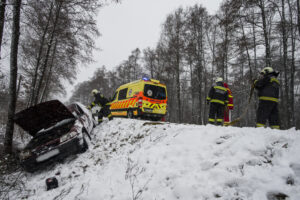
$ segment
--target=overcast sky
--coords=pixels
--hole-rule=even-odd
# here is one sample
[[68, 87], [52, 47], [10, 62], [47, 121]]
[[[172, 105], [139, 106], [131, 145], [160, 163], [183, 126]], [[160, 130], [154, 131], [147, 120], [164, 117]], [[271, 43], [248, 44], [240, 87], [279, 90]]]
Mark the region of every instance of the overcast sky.
[[[147, 47], [155, 47], [159, 39], [162, 24], [165, 20], [166, 16], [181, 6], [184, 8], [188, 6], [192, 6], [196, 4], [201, 4], [208, 9], [209, 14], [213, 14], [218, 10], [221, 0], [122, 0], [122, 3], [118, 4], [111, 4], [102, 8], [99, 13], [97, 19], [98, 28], [101, 33], [101, 37], [96, 40], [96, 46], [102, 50], [98, 51], [94, 51], [94, 57], [95, 63], [91, 64], [86, 68], [81, 68], [78, 74], [78, 79], [74, 85], [80, 82], [88, 80], [91, 78], [95, 70], [101, 66], [105, 65], [107, 69], [111, 70], [120, 63], [128, 58], [132, 50], [138, 47], [141, 51]], [[70, 97], [73, 88], [71, 85], [68, 90], [68, 97]]]

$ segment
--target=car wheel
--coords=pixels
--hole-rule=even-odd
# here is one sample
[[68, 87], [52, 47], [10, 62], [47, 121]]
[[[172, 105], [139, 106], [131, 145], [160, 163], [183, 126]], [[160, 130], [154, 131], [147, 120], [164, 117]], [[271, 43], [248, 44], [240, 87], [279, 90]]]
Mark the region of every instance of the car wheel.
[[127, 113], [127, 117], [131, 119], [133, 119], [134, 116], [132, 110], [128, 110]]
[[88, 145], [85, 138], [83, 138], [83, 145], [82, 143], [81, 148], [79, 152], [82, 153], [83, 153], [88, 149]]
[[88, 134], [84, 128], [82, 131], [82, 136], [83, 144], [81, 146], [80, 153], [82, 153], [86, 151], [89, 147], [87, 140], [90, 139]]

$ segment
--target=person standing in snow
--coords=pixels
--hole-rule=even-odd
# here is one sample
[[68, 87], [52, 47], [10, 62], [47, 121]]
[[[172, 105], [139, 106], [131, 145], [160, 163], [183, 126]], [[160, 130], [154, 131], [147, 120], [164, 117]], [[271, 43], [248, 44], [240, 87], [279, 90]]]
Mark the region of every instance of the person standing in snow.
[[232, 111], [234, 107], [233, 102], [233, 98], [232, 93], [229, 87], [228, 88], [228, 84], [224, 82], [224, 87], [227, 89], [228, 93], [228, 103], [226, 107], [225, 106], [224, 115], [224, 125], [228, 125], [230, 123], [231, 119], [231, 109]]
[[280, 85], [278, 80], [277, 79], [278, 74], [279, 76], [279, 72], [275, 72], [272, 67], [266, 67], [262, 70], [261, 71], [261, 75], [259, 79], [254, 81], [254, 86], [255, 88], [258, 92], [259, 104], [257, 112], [257, 120], [256, 127], [265, 127], [267, 120], [268, 120], [270, 127], [276, 129], [280, 129], [279, 120], [278, 102], [279, 100], [279, 87]]
[[88, 108], [91, 109], [96, 105], [100, 106], [101, 108], [101, 109], [98, 113], [98, 124], [102, 123], [103, 119], [103, 116], [108, 117], [109, 121], [110, 120], [112, 119], [112, 115], [110, 109], [110, 103], [107, 98], [104, 97], [97, 89], [93, 89], [92, 91], [92, 95], [93, 95], [95, 99], [94, 100]]
[[224, 116], [224, 109], [226, 105], [227, 107], [228, 101], [228, 92], [226, 88], [224, 87], [223, 82], [223, 78], [220, 77], [216, 79], [216, 86], [213, 86], [210, 90], [207, 99], [207, 104], [210, 104], [209, 115], [209, 120], [208, 120], [210, 124], [215, 124], [216, 121], [217, 123], [217, 125], [222, 125], [223, 120]]

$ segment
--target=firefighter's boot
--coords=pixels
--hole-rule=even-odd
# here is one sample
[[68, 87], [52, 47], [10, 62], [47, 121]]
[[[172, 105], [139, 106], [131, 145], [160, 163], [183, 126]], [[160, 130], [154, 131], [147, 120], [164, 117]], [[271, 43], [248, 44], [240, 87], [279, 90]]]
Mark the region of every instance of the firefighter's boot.
[[113, 118], [112, 114], [109, 114], [108, 117], [109, 121], [113, 119]]
[[215, 123], [215, 119], [211, 118], [209, 118], [208, 123], [214, 125]]
[[217, 119], [217, 125], [220, 126], [223, 124], [223, 119]]

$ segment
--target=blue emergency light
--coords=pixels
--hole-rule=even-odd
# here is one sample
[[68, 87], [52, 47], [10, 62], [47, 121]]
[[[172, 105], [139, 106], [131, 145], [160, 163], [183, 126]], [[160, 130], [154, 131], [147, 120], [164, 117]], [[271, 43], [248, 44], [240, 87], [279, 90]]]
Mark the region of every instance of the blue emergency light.
[[146, 81], [150, 81], [150, 79], [147, 75], [143, 75], [142, 80]]

